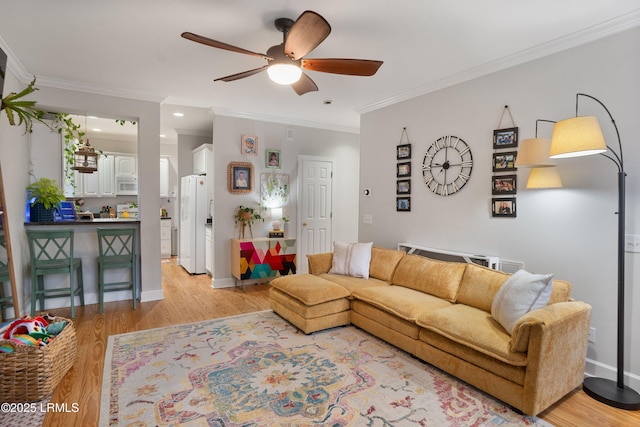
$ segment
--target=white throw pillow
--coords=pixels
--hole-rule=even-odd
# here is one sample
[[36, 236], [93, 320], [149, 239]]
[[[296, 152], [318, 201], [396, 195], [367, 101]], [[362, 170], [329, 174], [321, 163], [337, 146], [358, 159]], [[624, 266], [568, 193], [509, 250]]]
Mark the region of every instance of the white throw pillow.
[[511, 334], [518, 320], [528, 312], [548, 305], [550, 299], [552, 288], [552, 274], [533, 274], [523, 270], [519, 270], [508, 278], [498, 291], [493, 300], [491, 310], [492, 317], [498, 322]]
[[356, 277], [369, 278], [369, 270], [371, 255], [372, 242], [366, 243], [352, 243], [334, 242], [334, 249], [332, 263], [332, 267], [328, 273], [346, 275]]

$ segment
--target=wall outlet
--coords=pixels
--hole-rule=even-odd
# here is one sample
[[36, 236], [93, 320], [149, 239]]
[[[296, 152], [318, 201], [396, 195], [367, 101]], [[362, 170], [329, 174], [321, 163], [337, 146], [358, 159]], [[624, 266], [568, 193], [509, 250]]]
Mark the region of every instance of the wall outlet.
[[588, 342], [595, 343], [596, 341], [596, 330], [594, 327], [590, 327], [589, 332]]

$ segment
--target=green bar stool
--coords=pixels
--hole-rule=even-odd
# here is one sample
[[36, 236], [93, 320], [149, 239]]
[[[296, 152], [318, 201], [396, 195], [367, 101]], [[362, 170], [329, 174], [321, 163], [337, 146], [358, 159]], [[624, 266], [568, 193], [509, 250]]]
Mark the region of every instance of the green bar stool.
[[[99, 301], [100, 313], [103, 313], [104, 293], [109, 292], [131, 289], [133, 305], [134, 311], [137, 307], [137, 278], [136, 271], [135, 234], [136, 230], [133, 228], [125, 228], [121, 229], [113, 228], [97, 228], [99, 248], [98, 264], [99, 276], [98, 280], [99, 286]], [[130, 280], [107, 283], [105, 283], [105, 271], [111, 269], [128, 269]]]
[[[35, 316], [36, 305], [39, 300], [41, 310], [45, 310], [44, 303], [45, 298], [70, 297], [71, 318], [75, 316], [74, 306], [76, 296], [80, 296], [80, 303], [84, 307], [84, 297], [82, 263], [80, 258], [74, 258], [74, 230], [49, 230], [43, 231], [27, 230], [27, 234], [31, 261], [31, 316]], [[46, 289], [44, 285], [44, 276], [55, 274], [66, 274], [69, 273], [69, 286]]]
[[6, 242], [4, 232], [4, 230], [0, 229], [0, 320], [4, 320], [7, 318], [6, 309], [13, 306], [13, 296], [9, 293], [5, 293], [5, 283], [10, 283], [10, 278], [9, 267], [7, 263]]

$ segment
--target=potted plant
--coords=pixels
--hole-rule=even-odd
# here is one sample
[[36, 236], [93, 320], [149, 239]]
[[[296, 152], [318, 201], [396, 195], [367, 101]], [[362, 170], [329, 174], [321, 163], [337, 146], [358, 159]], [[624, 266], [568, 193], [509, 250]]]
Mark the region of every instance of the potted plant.
[[56, 181], [48, 178], [41, 178], [28, 186], [27, 189], [30, 195], [31, 200], [30, 209], [30, 222], [37, 222], [54, 221], [54, 212], [65, 199], [63, 191], [61, 190]]
[[235, 223], [239, 228], [239, 237], [244, 239], [245, 235], [245, 227], [248, 226], [250, 233], [252, 239], [253, 237], [251, 225], [257, 221], [264, 221], [261, 215], [260, 210], [255, 208], [247, 207], [241, 205], [236, 208], [234, 219], [235, 217]]

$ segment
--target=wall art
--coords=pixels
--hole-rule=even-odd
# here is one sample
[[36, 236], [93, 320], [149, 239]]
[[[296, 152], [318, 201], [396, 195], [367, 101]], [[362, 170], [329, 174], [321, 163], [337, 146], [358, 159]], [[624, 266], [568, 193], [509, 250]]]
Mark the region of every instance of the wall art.
[[492, 217], [516, 217], [516, 198], [515, 197], [511, 198], [492, 198]]
[[242, 135], [241, 140], [241, 150], [243, 155], [257, 155], [258, 142], [258, 138], [254, 136]]
[[246, 194], [253, 191], [253, 166], [251, 163], [243, 162], [230, 162], [228, 165], [228, 191], [233, 194]]

